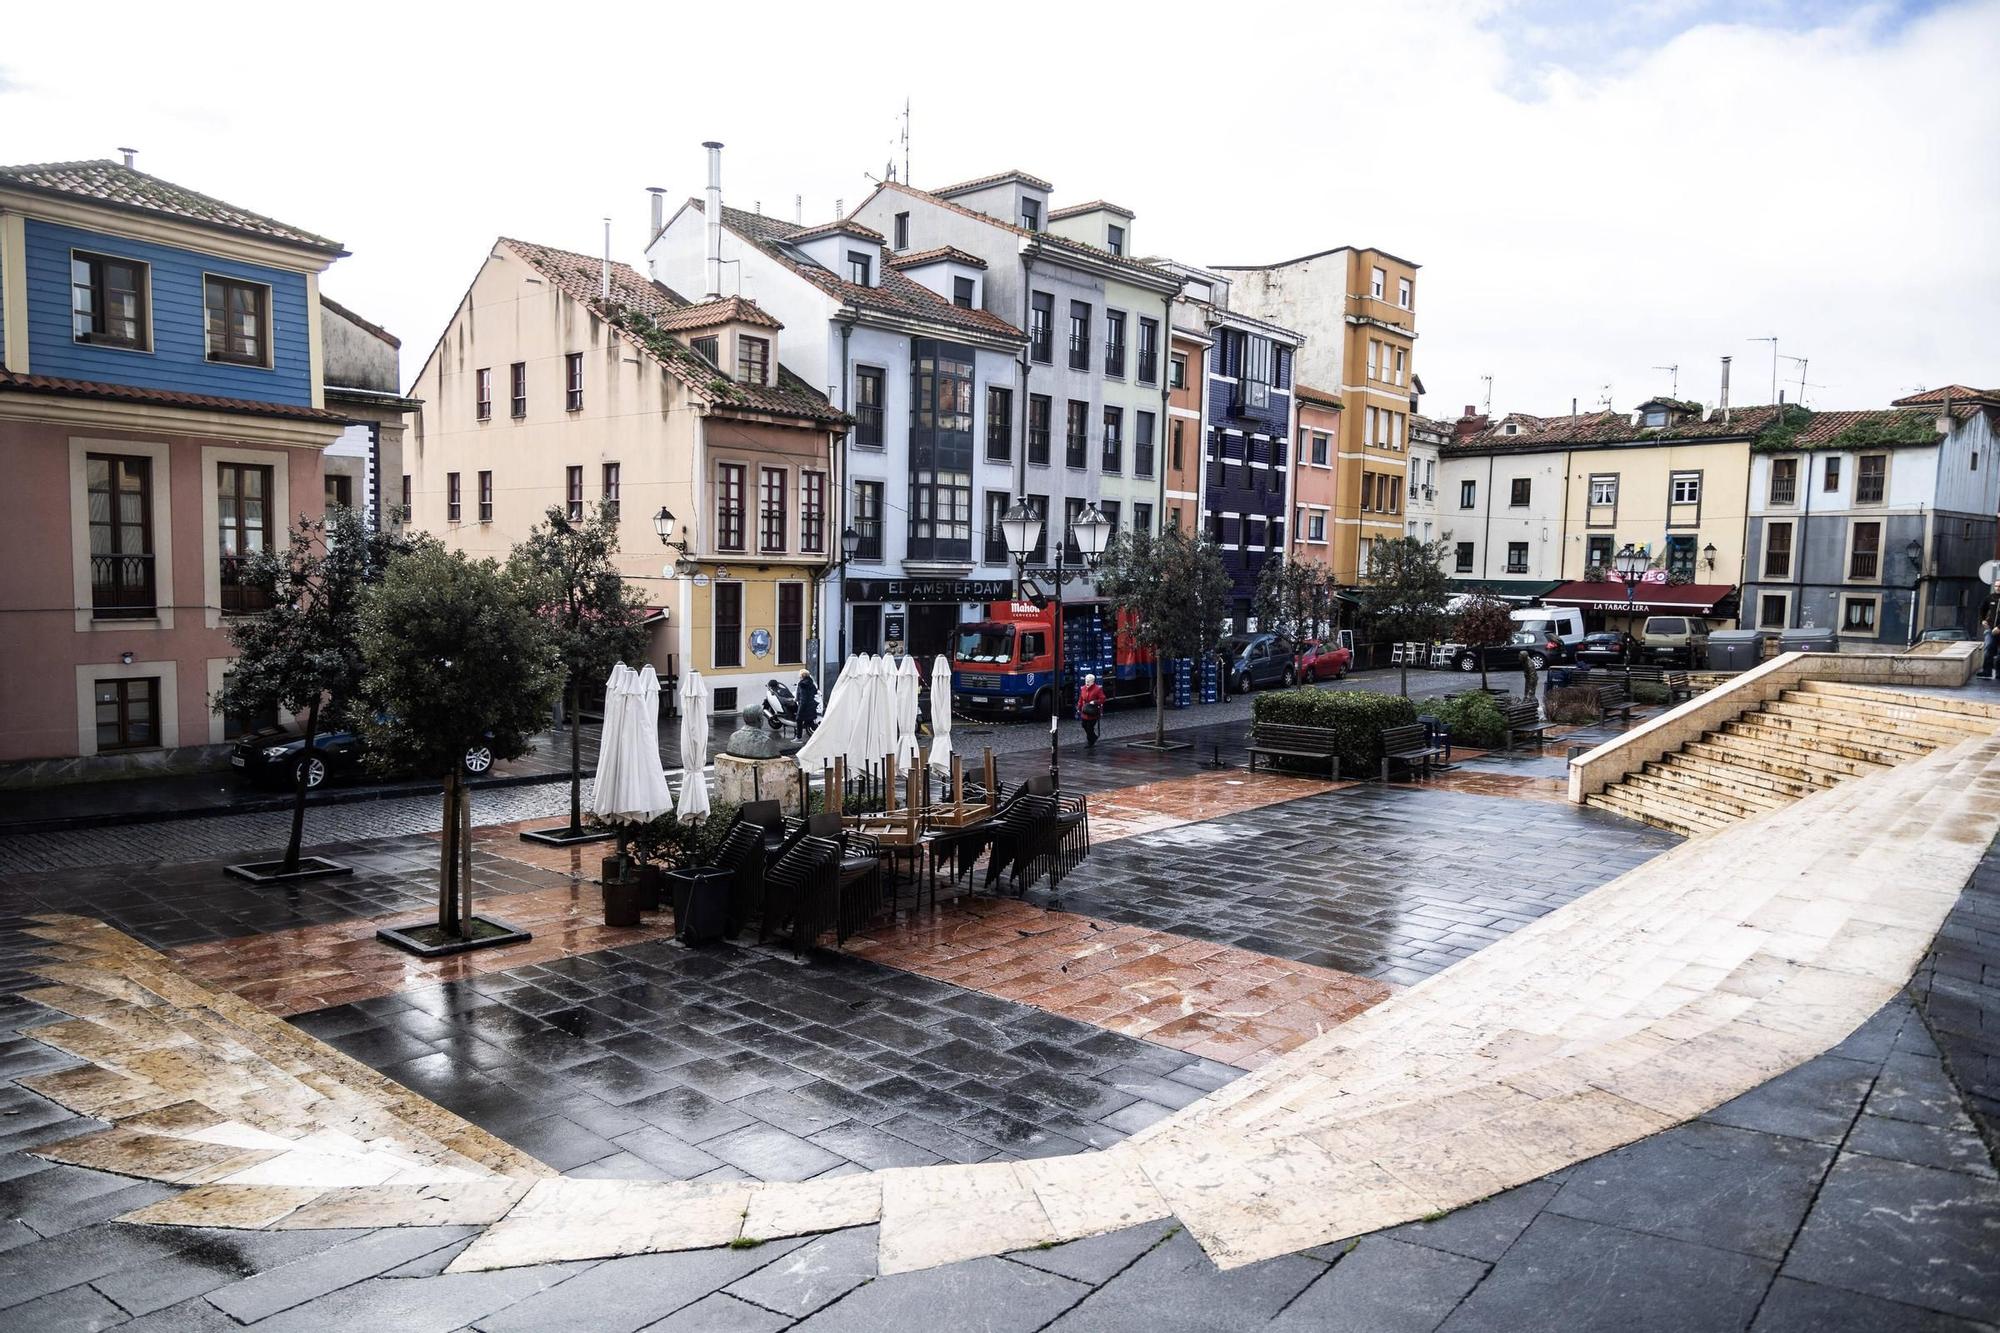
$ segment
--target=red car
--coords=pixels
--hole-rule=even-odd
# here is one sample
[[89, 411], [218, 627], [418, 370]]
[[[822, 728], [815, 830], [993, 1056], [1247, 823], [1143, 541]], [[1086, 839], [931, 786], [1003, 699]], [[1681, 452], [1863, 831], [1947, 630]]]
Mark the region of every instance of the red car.
[[1351, 667], [1352, 651], [1338, 644], [1313, 641], [1303, 645], [1300, 651], [1298, 674], [1301, 681], [1310, 683], [1342, 678]]

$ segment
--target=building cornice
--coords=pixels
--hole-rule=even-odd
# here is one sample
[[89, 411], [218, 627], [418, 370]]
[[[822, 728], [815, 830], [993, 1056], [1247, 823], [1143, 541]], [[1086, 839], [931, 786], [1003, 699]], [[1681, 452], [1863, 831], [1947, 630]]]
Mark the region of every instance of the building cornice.
[[247, 234], [186, 222], [149, 212], [96, 206], [86, 201], [0, 187], [0, 212], [128, 239], [166, 245], [268, 267], [309, 274], [325, 272], [339, 256], [262, 239]]
[[346, 424], [291, 419], [29, 393], [0, 392], [0, 420], [183, 436], [216, 437], [249, 443], [320, 451], [340, 436]]

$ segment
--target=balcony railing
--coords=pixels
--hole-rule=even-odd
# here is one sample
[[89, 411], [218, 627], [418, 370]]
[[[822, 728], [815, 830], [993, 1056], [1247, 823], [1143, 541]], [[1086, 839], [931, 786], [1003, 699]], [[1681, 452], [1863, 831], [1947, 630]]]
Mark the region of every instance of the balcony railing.
[[245, 582], [243, 576], [250, 564], [249, 557], [235, 556], [220, 558], [220, 598], [222, 611], [227, 614], [253, 614], [268, 610], [271, 605], [270, 593], [264, 588]]
[[1069, 340], [1068, 363], [1071, 369], [1089, 370], [1090, 343], [1087, 337], [1072, 335]]
[[1087, 465], [1087, 437], [1081, 434], [1068, 435], [1066, 461], [1067, 466], [1080, 469]]
[[1864, 580], [1872, 580], [1878, 576], [1878, 552], [1857, 550], [1851, 553], [1849, 579]]
[[154, 555], [148, 554], [92, 554], [93, 616], [98, 619], [149, 618], [157, 613]]
[[1125, 368], [1125, 345], [1121, 342], [1114, 342], [1106, 344], [1105, 355], [1105, 375], [1123, 377]]

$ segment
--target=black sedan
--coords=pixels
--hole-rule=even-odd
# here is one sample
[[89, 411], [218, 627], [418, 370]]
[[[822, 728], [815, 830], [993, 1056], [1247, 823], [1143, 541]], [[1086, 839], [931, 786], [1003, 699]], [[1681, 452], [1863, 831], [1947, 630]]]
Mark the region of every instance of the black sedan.
[[[317, 789], [333, 778], [357, 771], [367, 752], [366, 740], [351, 728], [322, 732], [315, 738], [312, 755], [306, 756], [304, 738], [296, 732], [273, 728], [239, 738], [231, 757], [231, 767], [253, 780], [269, 786], [291, 787], [303, 766], [307, 789]], [[482, 744], [468, 749], [464, 759], [464, 773], [469, 777], [481, 777], [491, 769], [495, 758], [490, 747]]]
[[1595, 666], [1622, 666], [1639, 661], [1641, 650], [1638, 641], [1628, 632], [1606, 632], [1589, 633], [1579, 643], [1575, 656], [1580, 664]]
[[[1508, 642], [1486, 645], [1483, 651], [1485, 669], [1518, 668], [1525, 659], [1539, 671], [1551, 664], [1565, 661], [1566, 650], [1561, 640], [1528, 630], [1514, 632]], [[1468, 645], [1460, 645], [1452, 658], [1452, 665], [1460, 672], [1474, 672], [1481, 668], [1481, 649]]]

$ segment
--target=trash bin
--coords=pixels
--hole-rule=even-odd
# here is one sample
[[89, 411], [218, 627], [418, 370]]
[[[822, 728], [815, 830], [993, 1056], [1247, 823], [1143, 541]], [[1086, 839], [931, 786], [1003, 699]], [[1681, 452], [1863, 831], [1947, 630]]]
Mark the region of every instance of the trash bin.
[[1764, 636], [1760, 631], [1752, 629], [1713, 630], [1708, 637], [1708, 666], [1711, 670], [1737, 672], [1748, 670], [1758, 665], [1761, 659], [1761, 642]]
[[1783, 630], [1779, 635], [1779, 647], [1781, 652], [1807, 652], [1830, 653], [1839, 651], [1835, 629], [1827, 628], [1803, 628]]
[[728, 927], [729, 891], [734, 872], [714, 867], [676, 869], [665, 876], [666, 888], [673, 906], [675, 933], [680, 940], [691, 945], [710, 943], [724, 938]]

